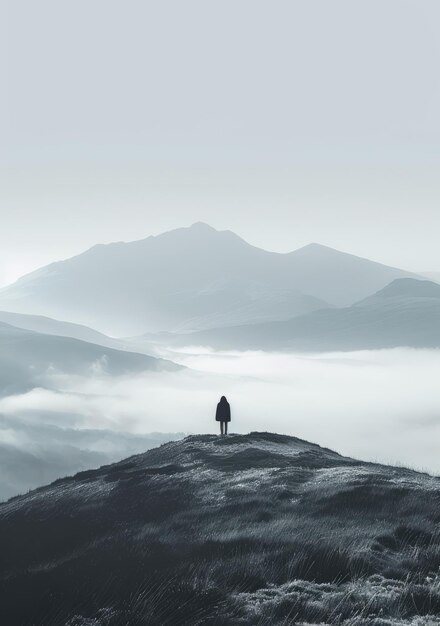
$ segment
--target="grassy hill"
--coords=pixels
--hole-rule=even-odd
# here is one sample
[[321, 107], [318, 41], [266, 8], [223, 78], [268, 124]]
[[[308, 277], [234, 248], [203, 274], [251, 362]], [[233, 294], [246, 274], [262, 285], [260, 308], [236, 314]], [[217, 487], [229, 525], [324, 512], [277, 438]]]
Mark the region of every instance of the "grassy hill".
[[325, 624], [351, 626], [424, 626], [440, 624], [440, 541], [440, 479], [405, 469], [357, 461], [293, 437], [267, 433], [220, 437], [209, 435], [191, 436], [94, 471], [86, 471], [0, 505], [1, 601], [3, 619], [9, 626], [33, 624], [77, 626], [168, 625], [238, 625]]

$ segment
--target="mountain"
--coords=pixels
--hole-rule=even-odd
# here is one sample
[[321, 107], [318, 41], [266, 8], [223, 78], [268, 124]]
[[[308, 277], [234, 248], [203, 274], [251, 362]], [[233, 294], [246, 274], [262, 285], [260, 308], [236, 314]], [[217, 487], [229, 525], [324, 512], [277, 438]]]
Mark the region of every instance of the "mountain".
[[336, 306], [347, 306], [375, 292], [395, 279], [404, 277], [421, 278], [414, 274], [349, 254], [341, 252], [320, 244], [312, 243], [287, 255], [289, 259], [290, 271], [297, 286], [302, 292], [311, 294], [321, 298]]
[[[157, 336], [157, 342], [169, 346], [203, 345], [218, 349], [247, 349], [317, 351], [331, 351], [373, 349], [400, 347], [440, 348], [440, 285], [429, 281], [405, 278], [397, 279], [375, 294], [349, 307], [316, 311], [287, 321], [248, 325], [204, 331], [187, 335]], [[149, 337], [150, 345], [154, 338]]]
[[133, 352], [126, 352], [67, 337], [48, 335], [19, 328], [0, 322], [0, 395], [21, 392], [43, 384], [49, 373], [76, 374], [86, 376], [95, 373], [116, 375], [146, 371], [178, 370], [180, 367], [168, 361]]
[[205, 224], [197, 223], [188, 228], [182, 228], [134, 242], [98, 245], [75, 257], [49, 265], [20, 279], [14, 284], [0, 290], [0, 309], [14, 312], [44, 315], [87, 325], [113, 335], [128, 336], [146, 332], [175, 331], [181, 332], [273, 320], [287, 319], [319, 309], [350, 304], [375, 292], [395, 278], [410, 276], [407, 272], [379, 264], [315, 244], [286, 254], [269, 252], [250, 245], [230, 231], [218, 231]]
[[118, 341], [86, 326], [58, 320], [43, 316], [0, 311], [0, 321], [15, 327], [50, 335], [69, 337], [92, 343], [99, 345], [116, 348], [122, 348]]
[[402, 278], [394, 281], [376, 293], [360, 302], [356, 305], [365, 306], [380, 304], [384, 305], [389, 304], [398, 305], [403, 302], [407, 303], [411, 302], [418, 303], [436, 301], [440, 300], [440, 284], [427, 280], [417, 280], [410, 278]]
[[65, 478], [0, 505], [0, 571], [2, 594], [2, 620], [9, 626], [40, 624], [47, 626], [135, 626], [270, 625], [423, 626], [440, 625], [439, 528], [440, 480], [434, 477], [404, 469], [357, 461], [296, 438], [266, 432], [222, 437], [210, 435], [189, 436], [118, 463]]

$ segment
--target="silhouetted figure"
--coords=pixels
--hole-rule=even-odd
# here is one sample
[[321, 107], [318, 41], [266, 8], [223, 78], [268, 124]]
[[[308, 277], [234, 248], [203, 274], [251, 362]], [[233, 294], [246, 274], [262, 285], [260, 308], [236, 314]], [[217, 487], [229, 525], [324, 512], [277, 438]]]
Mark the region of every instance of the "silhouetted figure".
[[222, 396], [217, 406], [216, 413], [216, 421], [220, 422], [220, 427], [221, 435], [225, 434], [226, 436], [227, 432], [228, 422], [232, 421], [231, 420], [231, 413], [230, 406], [225, 396]]

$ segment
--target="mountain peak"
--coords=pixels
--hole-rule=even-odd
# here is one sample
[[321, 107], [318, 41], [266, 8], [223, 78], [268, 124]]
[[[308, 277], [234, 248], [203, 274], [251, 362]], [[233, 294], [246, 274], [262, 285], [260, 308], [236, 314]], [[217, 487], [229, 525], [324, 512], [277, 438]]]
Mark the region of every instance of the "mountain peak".
[[[197, 221], [188, 226], [180, 227], [166, 231], [150, 238], [160, 240], [178, 237], [181, 239], [185, 239], [189, 240], [195, 237], [207, 240], [214, 238], [218, 239], [224, 237], [225, 235], [240, 241], [245, 241], [230, 230], [219, 230], [206, 223], [201, 221]], [[140, 241], [141, 243], [150, 239], [149, 237]]]
[[220, 232], [216, 229], [203, 221], [197, 221], [190, 225], [188, 228], [192, 230], [197, 230], [209, 232]]
[[303, 246], [297, 250], [310, 250], [308, 251], [317, 250], [329, 250], [336, 251], [336, 250], [330, 247], [323, 244], [321, 244], [317, 242], [312, 242], [308, 244], [304, 246]]
[[375, 294], [374, 297], [408, 297], [431, 298], [440, 298], [440, 285], [434, 282], [427, 280], [405, 277], [401, 278], [397, 278]]
[[[206, 223], [201, 221], [197, 221], [192, 224], [188, 227], [174, 230], [170, 232], [187, 232], [194, 233], [198, 236], [204, 237], [215, 236], [226, 236], [231, 237], [237, 240], [244, 242], [244, 240], [238, 235], [232, 231], [228, 229], [217, 229]], [[245, 243], [250, 246], [246, 241]]]
[[362, 261], [366, 261], [370, 263], [376, 263], [374, 262], [354, 254], [347, 252], [345, 252], [317, 242], [312, 242], [291, 252], [290, 254], [307, 255], [324, 255], [328, 256], [331, 255], [335, 257], [350, 257], [354, 259], [361, 259]]

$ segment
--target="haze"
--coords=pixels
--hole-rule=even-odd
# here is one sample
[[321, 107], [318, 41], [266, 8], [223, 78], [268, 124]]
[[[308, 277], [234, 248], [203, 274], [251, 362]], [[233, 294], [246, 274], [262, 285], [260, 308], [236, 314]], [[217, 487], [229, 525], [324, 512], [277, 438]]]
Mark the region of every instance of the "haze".
[[[76, 471], [120, 459], [186, 433], [218, 432], [214, 415], [216, 399], [225, 392], [231, 403], [233, 414], [232, 431], [244, 433], [256, 430], [291, 434], [361, 459], [406, 465], [435, 473], [440, 472], [438, 453], [440, 391], [436, 375], [440, 367], [440, 351], [402, 349], [316, 355], [303, 355], [254, 352], [219, 353], [195, 348], [172, 353], [173, 360], [194, 369], [171, 373], [151, 373], [114, 377], [97, 373], [93, 377], [71, 376], [52, 370], [40, 381], [49, 388], [35, 388], [26, 393], [0, 398], [1, 475], [0, 499]], [[168, 434], [158, 436], [157, 430]]]
[[[227, 394], [233, 408], [232, 431], [267, 430], [292, 434], [358, 458], [402, 463], [438, 473], [440, 286], [425, 279], [440, 276], [440, 166], [439, 3], [434, 0], [333, 0], [225, 0], [221, 2], [165, 0], [76, 0], [6, 0], [0, 4], [0, 71], [5, 93], [0, 100], [0, 287], [37, 268], [44, 268], [0, 292], [0, 499], [84, 468], [119, 459], [186, 432], [217, 432], [213, 411], [219, 395]], [[96, 246], [116, 240], [135, 243]]]
[[46, 263], [78, 253], [100, 241], [133, 240], [202, 219], [220, 229], [230, 228], [252, 243], [271, 250], [288, 251], [314, 241], [412, 271], [440, 271], [439, 231], [440, 87], [438, 82], [440, 5], [434, 0], [373, 0], [363, 3], [346, 0], [273, 1], [249, 0], [214, 2], [165, 0], [159, 3], [145, 0], [101, 0], [67, 3], [56, 0], [6, 0], [2, 5], [0, 24], [0, 68], [6, 97], [0, 98], [0, 200], [2, 223], [1, 236], [0, 285]]

